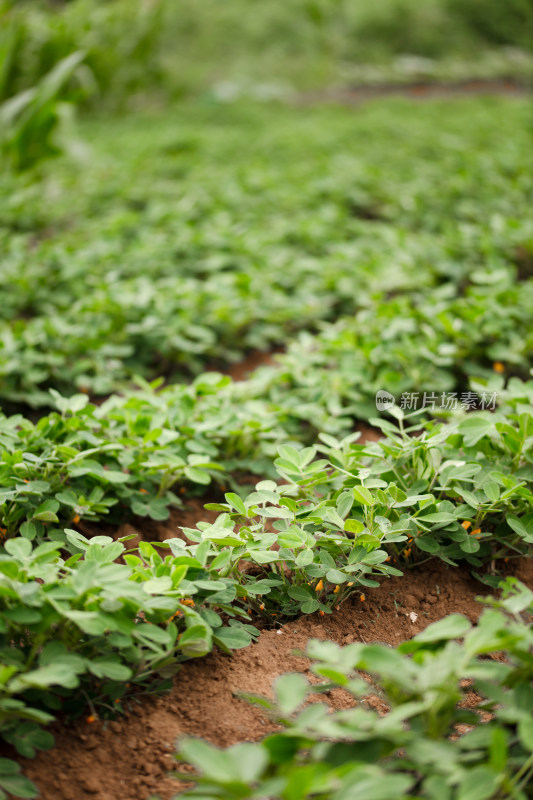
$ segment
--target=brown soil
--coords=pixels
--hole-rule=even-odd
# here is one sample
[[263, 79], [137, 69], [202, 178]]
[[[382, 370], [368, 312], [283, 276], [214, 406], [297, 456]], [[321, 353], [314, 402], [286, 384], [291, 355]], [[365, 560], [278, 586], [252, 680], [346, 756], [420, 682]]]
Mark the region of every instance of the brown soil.
[[[135, 705], [122, 717], [112, 722], [87, 723], [84, 719], [68, 726], [55, 725], [56, 748], [22, 764], [23, 768], [40, 788], [42, 800], [145, 800], [155, 793], [168, 800], [179, 790], [181, 784], [167, 775], [174, 765], [172, 756], [176, 740], [181, 735], [200, 736], [219, 746], [260, 739], [276, 727], [262, 712], [236, 695], [241, 691], [269, 695], [271, 685], [277, 676], [288, 671], [308, 672], [308, 661], [293, 651], [304, 651], [309, 638], [327, 639], [342, 644], [358, 641], [377, 641], [395, 645], [419, 632], [429, 624], [452, 612], [461, 612], [474, 622], [482, 610], [475, 597], [489, 593], [464, 568], [450, 568], [441, 562], [431, 561], [416, 569], [408, 570], [403, 577], [385, 580], [379, 588], [366, 591], [364, 602], [357, 596], [332, 615], [303, 617], [273, 630], [262, 631], [257, 642], [228, 656], [217, 651], [204, 658], [186, 663], [176, 678], [170, 694]], [[533, 588], [532, 561], [523, 559], [509, 567]], [[332, 692], [329, 702], [335, 708], [346, 708], [352, 700], [342, 692]]]
[[243, 359], [227, 368], [221, 371], [230, 376], [236, 382], [245, 380], [257, 369], [262, 366], [271, 366], [275, 364], [275, 360], [274, 356], [278, 353], [283, 352], [283, 348], [274, 348], [268, 351], [256, 350], [251, 352]]

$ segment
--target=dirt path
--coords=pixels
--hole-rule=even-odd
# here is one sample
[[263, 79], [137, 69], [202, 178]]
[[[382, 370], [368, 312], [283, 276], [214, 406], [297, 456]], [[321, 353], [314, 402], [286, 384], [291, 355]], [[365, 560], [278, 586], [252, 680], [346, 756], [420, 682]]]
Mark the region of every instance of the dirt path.
[[[174, 764], [172, 756], [176, 739], [182, 735], [200, 736], [219, 746], [260, 739], [275, 727], [258, 709], [236, 696], [240, 691], [269, 695], [271, 683], [282, 673], [293, 670], [307, 672], [308, 661], [293, 652], [304, 649], [309, 638], [327, 639], [342, 644], [358, 641], [377, 641], [396, 645], [447, 614], [459, 611], [475, 622], [482, 609], [475, 597], [489, 593], [461, 567], [451, 568], [440, 562], [429, 562], [399, 578], [385, 580], [379, 588], [366, 591], [364, 603], [357, 597], [332, 615], [324, 617], [314, 615], [297, 619], [276, 630], [262, 631], [257, 642], [228, 656], [217, 651], [204, 658], [186, 663], [176, 678], [170, 694], [135, 705], [122, 717], [112, 722], [95, 722], [90, 724], [83, 720], [69, 726], [55, 725], [56, 748], [22, 764], [24, 769], [40, 788], [42, 800], [144, 800], [156, 794], [168, 800], [179, 790], [181, 784], [167, 776]], [[515, 563], [513, 572], [533, 588], [533, 570], [530, 558]], [[349, 699], [340, 691], [332, 694], [330, 701], [334, 708], [348, 707]]]
[[334, 104], [349, 105], [380, 98], [395, 96], [418, 100], [428, 100], [448, 97], [452, 98], [486, 95], [526, 96], [531, 93], [531, 88], [524, 81], [520, 81], [513, 78], [473, 79], [455, 82], [418, 81], [411, 83], [387, 83], [370, 85], [335, 87], [319, 91], [300, 94], [295, 101], [295, 105]]

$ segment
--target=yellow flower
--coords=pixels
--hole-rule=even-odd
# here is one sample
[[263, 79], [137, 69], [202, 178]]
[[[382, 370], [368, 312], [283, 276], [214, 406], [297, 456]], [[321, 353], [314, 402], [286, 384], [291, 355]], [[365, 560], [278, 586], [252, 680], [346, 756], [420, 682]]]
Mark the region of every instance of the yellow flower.
[[361, 594], [360, 597], [360, 601], [362, 602], [366, 601], [364, 600], [366, 599], [364, 594]]
[[496, 373], [500, 373], [498, 374], [504, 373], [505, 369], [505, 365], [501, 362], [498, 361], [493, 363], [493, 369]]
[[468, 520], [466, 520], [461, 523], [462, 527], [466, 530], [471, 526], [471, 522]]
[[334, 591], [335, 595], [336, 594], [340, 591], [340, 585], [336, 585]]
[[321, 579], [317, 584], [315, 588], [315, 591], [318, 592], [322, 591], [323, 587], [323, 580]]

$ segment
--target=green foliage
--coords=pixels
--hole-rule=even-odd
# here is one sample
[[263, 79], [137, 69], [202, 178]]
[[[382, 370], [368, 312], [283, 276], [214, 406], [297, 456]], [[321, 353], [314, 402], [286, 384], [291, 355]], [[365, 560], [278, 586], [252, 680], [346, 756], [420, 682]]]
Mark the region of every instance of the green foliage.
[[36, 85], [4, 101], [0, 106], [0, 153], [15, 170], [27, 169], [46, 157], [58, 154], [69, 147], [71, 108], [63, 99], [69, 82], [84, 59], [83, 52], [74, 52], [57, 63]]
[[[328, 435], [321, 435], [324, 445], [300, 449], [284, 444], [275, 463], [279, 481], [261, 481], [244, 500], [234, 493], [225, 494], [226, 503], [208, 504], [206, 508], [222, 512], [214, 523], [199, 522], [196, 529], [183, 528], [187, 538], [206, 547], [206, 558], [223, 576], [230, 575], [240, 584], [238, 599], [248, 613], [281, 618], [303, 613], [329, 613], [352, 594], [377, 585], [376, 578], [401, 574], [391, 563], [410, 563], [437, 556], [453, 566], [461, 559], [475, 567], [500, 559], [531, 553], [533, 542], [533, 416], [530, 409], [518, 414], [474, 414], [454, 424], [399, 426], [377, 420], [389, 437], [364, 446], [357, 443], [358, 433], [339, 441]], [[251, 572], [241, 568], [242, 561], [254, 564]]]
[[94, 91], [78, 98], [78, 102], [85, 102], [89, 99], [117, 107], [141, 88], [149, 90], [163, 79], [159, 53], [164, 27], [162, 17], [162, 2], [158, 0], [131, 3], [126, 0], [112, 0], [106, 3], [95, 0], [76, 0], [54, 8], [40, 2], [12, 3], [4, 1], [0, 5], [3, 27], [0, 37], [0, 59], [3, 55], [0, 96], [4, 99], [33, 87], [61, 61], [78, 51], [84, 51], [86, 68], [82, 74], [83, 84]]
[[[330, 642], [312, 641], [307, 649], [318, 684], [311, 684], [300, 674], [281, 677], [275, 685], [275, 700], [260, 699], [285, 728], [256, 744], [238, 745], [222, 751], [199, 740], [183, 740], [179, 746], [179, 758], [192, 764], [199, 774], [197, 787], [184, 794], [189, 797], [216, 798], [280, 797], [284, 800], [315, 797], [391, 800], [401, 796], [456, 800], [508, 797], [525, 800], [533, 774], [531, 710], [533, 669], [533, 634], [521, 612], [533, 611], [533, 593], [517, 582], [508, 580], [504, 602], [491, 602], [501, 608], [485, 611], [476, 627], [464, 617], [455, 614], [429, 626], [424, 632], [395, 649], [375, 644], [355, 643], [342, 648]], [[340, 687], [354, 698], [353, 708], [333, 712], [324, 704], [315, 702], [300, 709], [306, 698]], [[475, 692], [482, 698], [475, 709], [463, 707], [467, 692]], [[366, 699], [377, 694], [388, 711], [380, 714]], [[505, 659], [494, 661], [485, 656], [494, 649], [502, 652]], [[480, 725], [480, 711], [489, 712], [490, 718]], [[459, 726], [467, 726], [467, 733], [457, 734]]]
[[[247, 621], [247, 616], [232, 604], [237, 592], [236, 581], [222, 577], [207, 565], [203, 548], [187, 549], [181, 540], [170, 541], [171, 554], [163, 557], [149, 544], [143, 542], [137, 552], [126, 551], [124, 543], [100, 535], [88, 540], [76, 531], [66, 530], [66, 538], [73, 555], [65, 561], [58, 542], [46, 542], [34, 547], [26, 537], [8, 540], [0, 557], [0, 735], [24, 757], [34, 757], [36, 749], [46, 749], [53, 745], [53, 737], [41, 728], [59, 713], [75, 717], [87, 709], [104, 716], [127, 709], [134, 694], [159, 691], [169, 687], [171, 678], [183, 660], [204, 655], [216, 646], [226, 652], [247, 645], [257, 632]], [[24, 781], [23, 777], [4, 778], [0, 769], [0, 786], [22, 798], [35, 795], [16, 794], [15, 785]]]
[[80, 132], [91, 144], [93, 155], [85, 167], [64, 162], [42, 167], [42, 182], [4, 180], [0, 238], [2, 306], [0, 310], [0, 400], [10, 407], [51, 405], [50, 386], [65, 395], [85, 389], [98, 396], [129, 387], [137, 375], [186, 379], [210, 365], [236, 359], [250, 348], [266, 348], [327, 319], [339, 321], [289, 348], [289, 356], [258, 391], [270, 391], [275, 404], [294, 385], [296, 405], [320, 430], [326, 423], [316, 401], [336, 416], [344, 406], [363, 419], [372, 412], [375, 389], [467, 389], [468, 375], [489, 375], [494, 360], [505, 362], [508, 370], [525, 377], [531, 362], [532, 279], [528, 265], [532, 250], [529, 109], [522, 101], [481, 100], [469, 104], [469, 127], [465, 132], [462, 103], [427, 104], [414, 114], [410, 103], [394, 101], [361, 109], [355, 117], [350, 111], [247, 106], [190, 105], [175, 113], [87, 126]]
[[511, 45], [520, 46], [530, 50], [533, 46], [533, 0], [511, 0], [504, 5], [496, 0], [470, 0], [466, 2], [459, 0], [447, 0], [447, 4], [454, 17], [459, 20], [475, 35], [497, 45]]
[[[394, 101], [353, 111], [214, 102], [213, 96], [176, 110], [82, 123], [94, 156], [83, 166], [62, 158], [19, 174], [1, 175], [0, 250], [0, 398], [7, 412], [41, 408], [44, 414], [0, 416], [0, 734], [24, 758], [53, 745], [45, 726], [58, 714], [107, 716], [127, 709], [134, 695], [163, 690], [184, 659], [246, 646], [257, 633], [250, 621], [276, 624], [298, 614], [327, 613], [408, 565], [438, 556], [451, 565], [463, 560], [494, 586], [502, 559], [531, 553], [533, 541], [533, 408], [531, 313], [533, 302], [529, 105], [515, 98], [468, 101], [468, 127], [463, 103], [442, 102], [419, 107]], [[423, 796], [435, 800], [470, 800], [499, 794], [525, 800], [531, 765], [531, 727], [523, 713], [530, 703], [531, 635], [519, 616], [532, 600], [525, 587], [509, 586], [504, 607], [486, 613], [478, 629], [454, 615], [397, 650], [365, 645], [339, 650], [325, 643], [313, 651], [317, 676], [351, 691], [361, 704], [344, 715], [328, 715], [315, 703], [294, 716], [312, 688], [298, 675], [279, 681], [276, 708], [288, 731], [224, 754], [198, 743], [185, 745], [185, 756], [208, 770], [202, 796], [357, 797]], [[53, 11], [31, 3], [11, 8], [0, 38], [0, 82], [7, 147], [17, 168], [29, 166], [54, 148], [64, 100], [83, 103], [93, 87], [92, 101], [119, 108], [131, 94], [161, 86], [177, 61], [167, 61], [166, 37], [184, 60], [229, 26], [228, 46], [259, 49], [269, 37], [268, 59], [285, 52], [306, 68], [319, 50], [327, 55], [318, 65], [352, 61], [356, 30], [368, 32], [368, 57], [380, 36], [388, 53], [401, 53], [406, 40], [416, 53], [436, 54], [440, 45], [426, 19], [443, 20], [443, 4], [394, 2], [363, 12], [320, 0], [297, 5], [266, 4], [241, 22], [250, 35], [241, 42], [232, 23], [242, 4], [179, 4], [181, 52], [172, 23], [175, 4], [75, 1]], [[74, 529], [79, 521], [123, 521], [129, 514], [165, 520], [184, 494], [202, 494], [213, 480], [227, 487], [216, 521], [185, 529], [186, 538], [132, 549], [106, 536], [87, 538]], [[375, 392], [497, 392], [495, 412], [444, 413], [445, 423], [392, 409], [390, 418], [375, 418]], [[240, 383], [213, 370], [257, 348], [267, 349], [294, 336], [285, 353]], [[458, 707], [465, 675], [485, 699], [492, 721], [452, 743], [456, 724], [478, 718]], [[0, 762], [0, 795], [37, 796], [14, 762]], [[353, 670], [373, 675], [391, 712], [381, 718], [364, 703], [370, 687]], [[353, 419], [369, 419], [386, 437], [362, 446]], [[238, 482], [242, 472], [263, 477], [250, 495]], [[392, 41], [398, 15], [410, 21], [408, 34]], [[481, 658], [495, 648], [507, 652], [505, 663]], [[207, 84], [194, 69], [177, 83]], [[218, 90], [218, 98], [241, 90], [234, 84]], [[160, 375], [188, 382], [164, 385]]]
[[[128, 703], [130, 692], [162, 689], [182, 659], [204, 655], [215, 645], [224, 650], [245, 646], [256, 631], [247, 622], [256, 615], [277, 622], [300, 613], [329, 613], [347, 598], [400, 571], [390, 563], [437, 556], [452, 564], [461, 558], [473, 565], [531, 551], [533, 536], [532, 414], [524, 409], [522, 387], [505, 396], [507, 411], [470, 415], [452, 423], [406, 426], [398, 411], [400, 427], [378, 420], [389, 438], [361, 446], [355, 433], [340, 441], [325, 433], [316, 447], [281, 445], [275, 465], [280, 481], [261, 481], [246, 498], [228, 491], [224, 503], [206, 506], [222, 512], [214, 523], [183, 529], [191, 544], [176, 538], [157, 546], [171, 550], [165, 558], [145, 542], [135, 552], [126, 552], [123, 543], [101, 535], [88, 540], [76, 530], [54, 528], [60, 503], [69, 504], [62, 493], [43, 501], [20, 528], [21, 537], [6, 540], [0, 559], [0, 621], [2, 678], [0, 733], [24, 755], [51, 744], [40, 728], [60, 709], [69, 714], [81, 714], [87, 704], [103, 713]], [[57, 397], [62, 413], [42, 420], [67, 427], [87, 408]], [[60, 466], [63, 474], [71, 463], [88, 466], [73, 478], [95, 477], [114, 470], [98, 470], [84, 450]], [[13, 463], [14, 471], [35, 466], [26, 453]], [[34, 486], [37, 504], [49, 492]], [[253, 569], [242, 570], [243, 561], [253, 564]], [[86, 419], [95, 423], [93, 408]], [[103, 447], [100, 455], [114, 452]], [[150, 458], [140, 465], [150, 468]]]
[[140, 95], [160, 98], [211, 89], [224, 96], [248, 92], [258, 97], [285, 94], [294, 86], [307, 88], [353, 81], [411, 80], [427, 76], [439, 79], [514, 74], [520, 76], [532, 66], [526, 53], [506, 50], [501, 44], [527, 48], [531, 43], [527, 22], [530, 0], [515, 0], [504, 8], [495, 0], [466, 0], [460, 3], [450, 0], [383, 0], [378, 4], [364, 0], [354, 3], [331, 0], [294, 0], [290, 5], [279, 0], [254, 5], [245, 0], [232, 0], [222, 4], [214, 0], [180, 0], [155, 0], [131, 2], [123, 0], [76, 0], [64, 3], [2, 1], [1, 10], [0, 58], [5, 57], [0, 72], [0, 100], [34, 86], [56, 63], [74, 51], [83, 50], [97, 91], [90, 99], [94, 106], [117, 109], [137, 103]]

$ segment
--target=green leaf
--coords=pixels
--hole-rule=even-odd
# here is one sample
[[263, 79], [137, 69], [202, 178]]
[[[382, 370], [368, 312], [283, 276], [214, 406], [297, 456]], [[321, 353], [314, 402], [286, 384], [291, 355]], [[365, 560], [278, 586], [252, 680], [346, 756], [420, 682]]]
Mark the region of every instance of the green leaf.
[[336, 569], [330, 569], [326, 574], [326, 578], [330, 583], [337, 584], [341, 584], [349, 580], [349, 576], [346, 574]]
[[115, 681], [128, 681], [132, 676], [132, 672], [130, 668], [120, 663], [114, 661], [98, 660], [88, 661], [88, 667], [91, 673], [100, 678], [108, 678]]
[[419, 517], [420, 520], [425, 522], [436, 523], [449, 524], [455, 522], [457, 518], [455, 515], [447, 512], [439, 512]]
[[5, 548], [8, 553], [21, 561], [28, 559], [32, 551], [32, 546], [30, 541], [25, 538], [16, 538], [14, 539], [10, 539], [5, 542]]
[[191, 764], [208, 779], [223, 785], [228, 785], [230, 791], [236, 784], [242, 786], [238, 796], [245, 796], [244, 792], [250, 784], [258, 780], [266, 766], [268, 761], [267, 754], [260, 744], [246, 744], [236, 745], [226, 750], [221, 750], [209, 744], [198, 739], [182, 739], [179, 743], [179, 756]]
[[212, 636], [210, 630], [204, 625], [194, 625], [189, 628], [179, 637], [178, 646], [180, 650], [186, 657], [191, 658], [200, 657], [205, 655], [211, 650]]
[[309, 689], [309, 684], [305, 677], [298, 673], [294, 673], [281, 676], [275, 681], [274, 688], [278, 705], [283, 714], [290, 715], [302, 704], [306, 697]]
[[533, 718], [529, 717], [522, 717], [519, 722], [518, 727], [518, 731], [520, 739], [526, 750], [533, 752]]
[[346, 519], [344, 525], [344, 530], [351, 533], [358, 534], [362, 533], [365, 527], [363, 523], [358, 520], [354, 519]]
[[442, 640], [453, 639], [461, 637], [471, 628], [471, 624], [467, 618], [460, 614], [451, 614], [443, 619], [431, 624], [423, 631], [414, 637], [416, 642], [437, 642]]
[[491, 419], [481, 415], [482, 411], [468, 415], [466, 419], [461, 422], [459, 426], [459, 431], [463, 434], [465, 445], [469, 447], [473, 446], [477, 443], [494, 429], [494, 423]]
[[355, 486], [352, 490], [355, 500], [361, 504], [370, 506], [374, 505], [374, 499], [370, 491], [366, 487], [362, 486]]
[[237, 494], [233, 493], [225, 493], [225, 498], [229, 505], [233, 507], [238, 513], [245, 517], [246, 517], [247, 513], [246, 508], [243, 501]]
[[309, 599], [302, 603], [301, 608], [302, 613], [309, 614], [313, 613], [318, 610], [320, 606], [318, 601], [315, 599]]
[[6, 775], [0, 774], [0, 787], [5, 791], [17, 798], [21, 798], [22, 800], [26, 800], [39, 797], [39, 791], [33, 782], [28, 778], [22, 775]]
[[511, 515], [507, 515], [506, 520], [510, 527], [523, 539], [528, 542], [533, 543], [533, 517], [530, 516], [526, 524], [525, 519], [520, 519]]
[[295, 600], [304, 602], [314, 598], [314, 594], [311, 587], [306, 587], [293, 585], [288, 588], [287, 592], [290, 597]]
[[480, 548], [480, 544], [475, 536], [468, 536], [468, 538], [463, 539], [459, 544], [460, 548], [463, 552], [471, 554], [477, 552]]
[[226, 627], [218, 628], [213, 637], [214, 643], [217, 645], [230, 650], [243, 648], [249, 645], [251, 640], [251, 635], [246, 631], [244, 629], [231, 626], [232, 627]]
[[34, 540], [37, 534], [36, 526], [30, 521], [24, 521], [20, 527], [20, 535], [25, 538], [31, 541]]
[[457, 800], [488, 800], [494, 793], [498, 786], [498, 774], [487, 767], [479, 766], [468, 771], [458, 787]]
[[489, 482], [483, 486], [483, 491], [490, 502], [495, 503], [499, 500], [500, 494], [500, 490], [498, 484], [493, 482]]
[[33, 514], [33, 519], [45, 522], [57, 522], [58, 518], [56, 513], [58, 510], [60, 505], [58, 501], [54, 499], [49, 499], [44, 502], [37, 508]]
[[296, 556], [295, 562], [298, 567], [303, 567], [307, 566], [312, 563], [314, 559], [313, 550], [311, 549], [304, 549]]
[[434, 539], [427, 536], [424, 537], [418, 536], [415, 541], [418, 548], [423, 551], [431, 554], [435, 554], [439, 551], [440, 547], [439, 543]]

